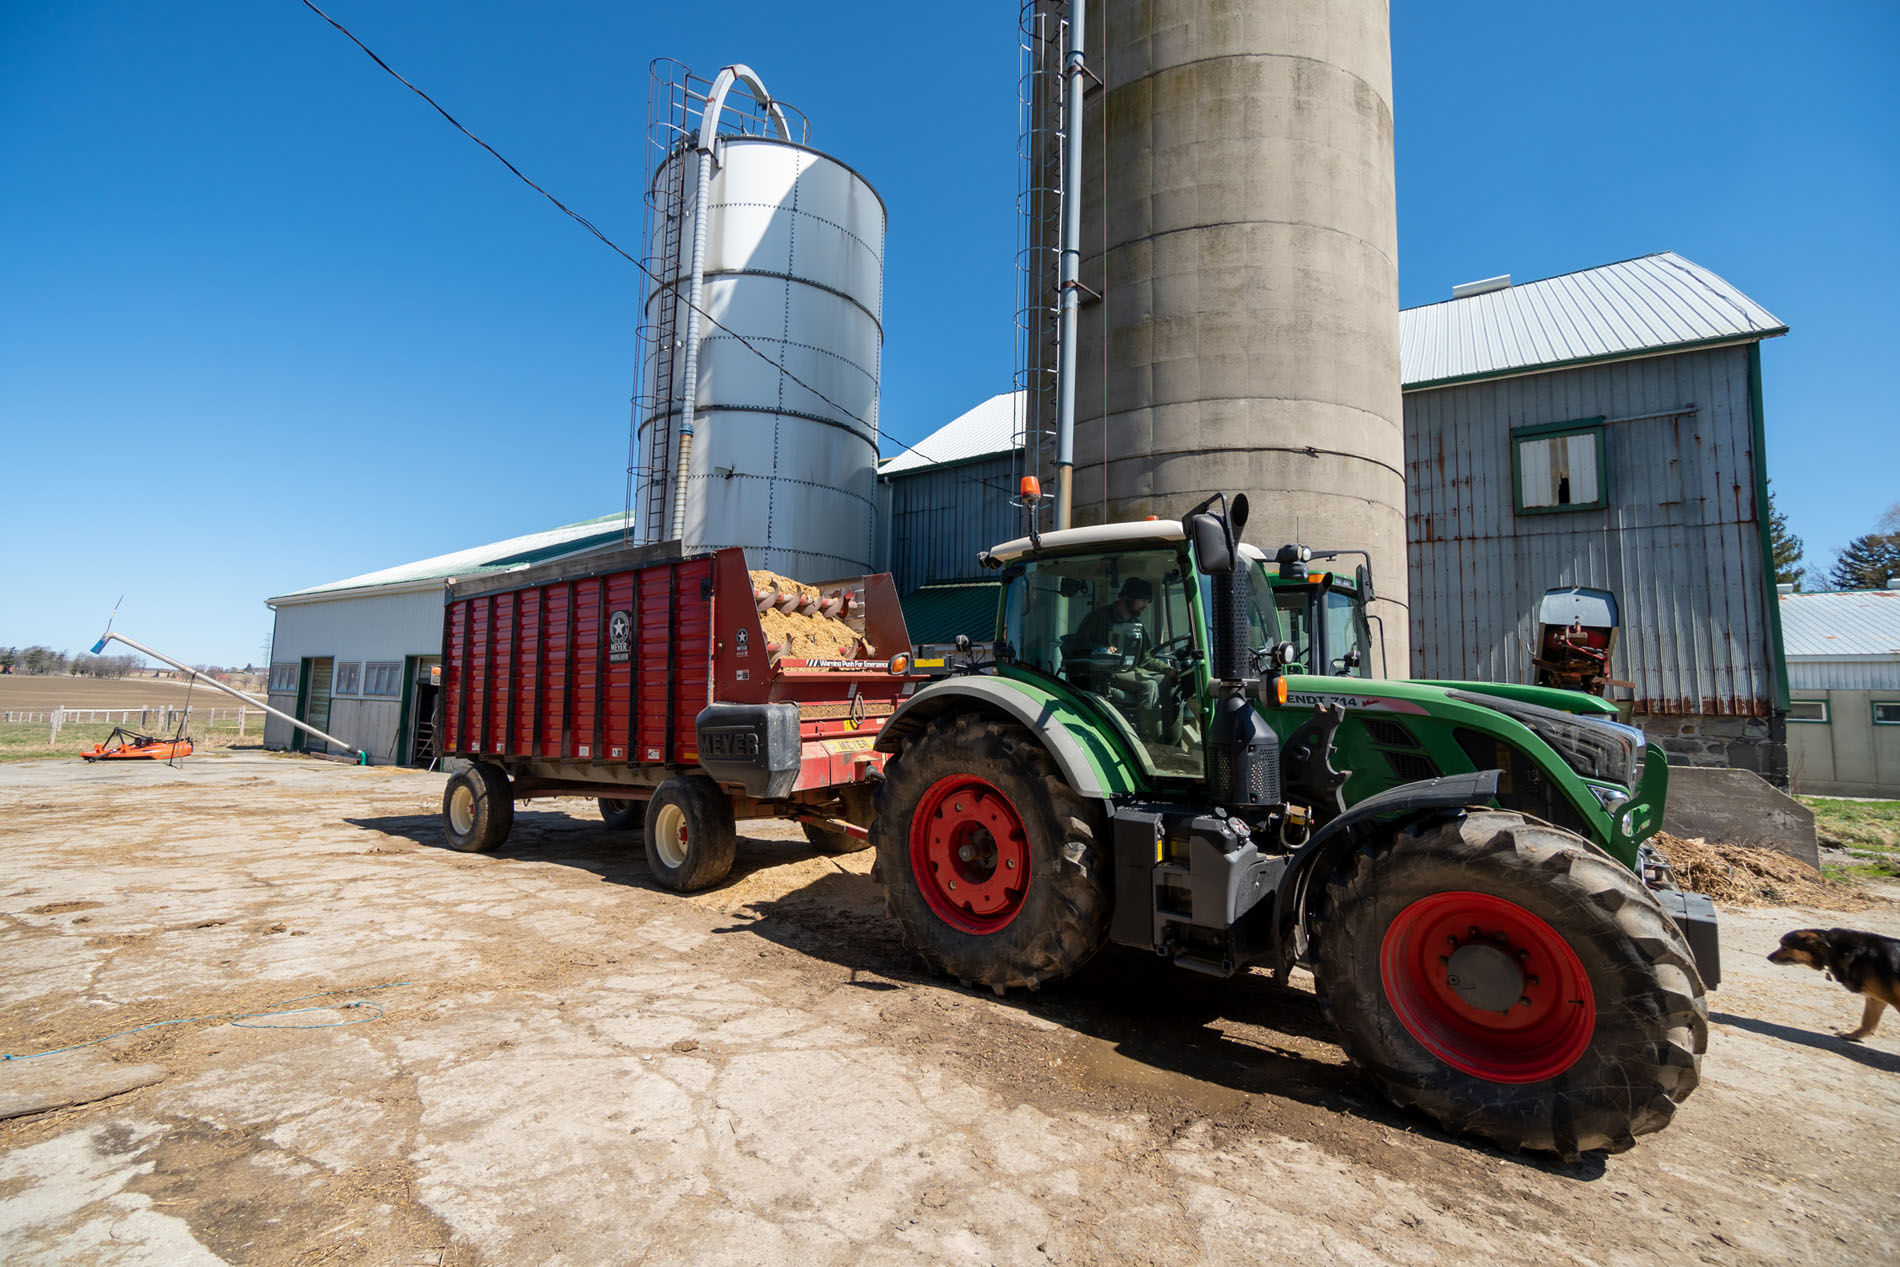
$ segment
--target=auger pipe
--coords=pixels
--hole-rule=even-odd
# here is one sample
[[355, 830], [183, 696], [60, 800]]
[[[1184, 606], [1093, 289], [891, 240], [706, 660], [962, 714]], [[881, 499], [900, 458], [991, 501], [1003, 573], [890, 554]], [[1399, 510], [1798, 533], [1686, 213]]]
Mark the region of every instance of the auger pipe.
[[279, 718], [304, 731], [366, 759], [367, 752], [315, 728], [257, 699], [118, 633], [108, 632], [102, 635], [90, 652], [95, 655], [102, 653], [108, 641], [116, 641], [136, 651], [173, 667], [208, 686], [256, 707], [268, 714]]

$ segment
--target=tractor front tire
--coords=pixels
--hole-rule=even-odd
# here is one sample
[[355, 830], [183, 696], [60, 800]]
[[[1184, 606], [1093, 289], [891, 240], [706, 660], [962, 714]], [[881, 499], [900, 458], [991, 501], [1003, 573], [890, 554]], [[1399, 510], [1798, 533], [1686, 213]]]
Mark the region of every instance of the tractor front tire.
[[487, 852], [501, 845], [511, 832], [514, 815], [514, 800], [508, 777], [499, 766], [484, 762], [475, 764], [451, 776], [443, 792], [442, 829], [444, 840], [452, 849], [464, 852]]
[[1013, 722], [968, 713], [937, 718], [889, 762], [871, 837], [888, 908], [907, 945], [939, 973], [1001, 993], [1012, 987], [1034, 988], [1070, 976], [1098, 951], [1105, 939], [1111, 907], [1098, 842], [1104, 834], [1102, 813], [1064, 781], [1049, 753], [1029, 730]]
[[1708, 1031], [1704, 989], [1683, 936], [1634, 873], [1581, 837], [1516, 813], [1481, 809], [1454, 820], [1409, 830], [1352, 856], [1330, 881], [1312, 957], [1317, 993], [1351, 1060], [1372, 1075], [1394, 1102], [1422, 1110], [1450, 1130], [1483, 1136], [1509, 1149], [1549, 1150], [1571, 1161], [1590, 1150], [1623, 1151], [1640, 1135], [1662, 1129], [1697, 1084]]
[[729, 796], [716, 782], [702, 775], [672, 777], [662, 784], [647, 803], [645, 813], [644, 846], [647, 862], [655, 878], [664, 886], [684, 893], [702, 890], [723, 881], [731, 870], [737, 846], [734, 817]]

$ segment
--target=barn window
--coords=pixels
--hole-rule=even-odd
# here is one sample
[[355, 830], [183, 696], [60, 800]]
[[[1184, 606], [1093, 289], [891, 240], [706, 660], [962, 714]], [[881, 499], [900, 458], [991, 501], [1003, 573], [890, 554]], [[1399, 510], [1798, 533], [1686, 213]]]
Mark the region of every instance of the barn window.
[[400, 695], [402, 666], [400, 662], [371, 662], [364, 665], [364, 696], [393, 697]]
[[1900, 701], [1875, 701], [1872, 705], [1874, 725], [1900, 725]]
[[272, 693], [293, 693], [298, 690], [299, 680], [299, 665], [297, 661], [272, 663], [270, 670], [268, 690]]
[[1818, 699], [1795, 699], [1790, 701], [1788, 716], [1789, 722], [1814, 723], [1826, 723], [1830, 722], [1828, 700]]
[[1608, 504], [1604, 475], [1604, 435], [1601, 417], [1513, 430], [1512, 436], [1515, 507], [1518, 513], [1545, 513], [1602, 508]]
[[353, 696], [359, 694], [360, 674], [361, 666], [360, 662], [338, 662], [335, 667], [332, 689], [333, 696]]

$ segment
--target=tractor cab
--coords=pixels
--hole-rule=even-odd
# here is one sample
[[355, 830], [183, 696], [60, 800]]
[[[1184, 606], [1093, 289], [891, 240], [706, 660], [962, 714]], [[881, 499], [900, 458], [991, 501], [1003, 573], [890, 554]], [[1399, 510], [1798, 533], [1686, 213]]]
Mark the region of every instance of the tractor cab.
[[1314, 552], [1294, 543], [1281, 547], [1271, 563], [1261, 563], [1285, 628], [1285, 636], [1296, 648], [1293, 671], [1324, 676], [1367, 678], [1374, 677], [1374, 646], [1370, 619], [1366, 609], [1371, 597], [1370, 564], [1361, 564], [1352, 574], [1308, 566], [1315, 557], [1328, 560], [1348, 551]]

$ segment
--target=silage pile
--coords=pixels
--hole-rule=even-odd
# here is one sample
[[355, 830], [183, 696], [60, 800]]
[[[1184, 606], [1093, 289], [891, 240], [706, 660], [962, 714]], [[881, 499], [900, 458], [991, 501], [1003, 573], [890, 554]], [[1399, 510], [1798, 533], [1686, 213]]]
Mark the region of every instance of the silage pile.
[[855, 630], [837, 615], [845, 609], [844, 601], [836, 596], [827, 600], [817, 588], [762, 568], [748, 573], [760, 608], [760, 619], [768, 650], [801, 659], [856, 659], [861, 640]]
[[1839, 910], [1863, 910], [1874, 902], [1852, 886], [1829, 879], [1797, 859], [1768, 848], [1714, 843], [1698, 838], [1687, 839], [1660, 832], [1650, 842], [1673, 868], [1678, 886], [1684, 890], [1705, 894], [1718, 903], [1734, 906], [1815, 906]]

